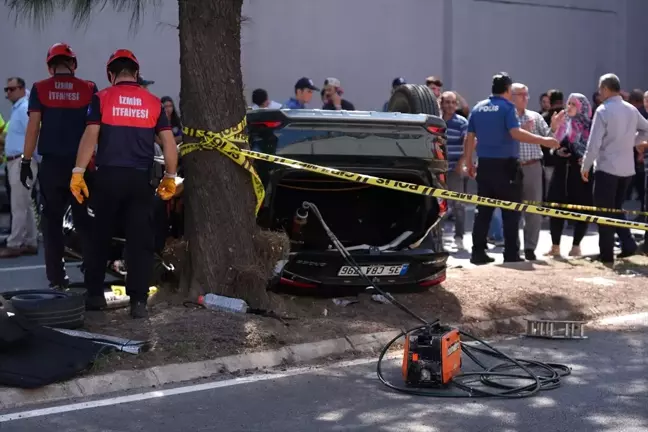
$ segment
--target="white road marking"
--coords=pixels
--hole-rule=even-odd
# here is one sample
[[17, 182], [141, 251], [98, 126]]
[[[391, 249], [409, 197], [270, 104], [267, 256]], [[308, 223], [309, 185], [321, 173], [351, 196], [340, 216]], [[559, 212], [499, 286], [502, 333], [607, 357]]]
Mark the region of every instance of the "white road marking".
[[[233, 386], [289, 377], [299, 375], [318, 370], [333, 368], [341, 368], [377, 362], [375, 357], [341, 362], [330, 365], [325, 365], [318, 367], [302, 367], [289, 370], [285, 372], [265, 374], [200, 384], [142, 393], [124, 396], [102, 399], [94, 401], [77, 403], [13, 413], [0, 416], [0, 423], [31, 418], [82, 410], [116, 405], [124, 403], [135, 402], [202, 391]], [[396, 356], [385, 356], [389, 358]]]
[[18, 266], [6, 267], [0, 268], [0, 272], [21, 271], [33, 270], [40, 269], [44, 269], [46, 265], [33, 265], [29, 266]]
[[[0, 268], [0, 272], [22, 271], [34, 270], [39, 269], [43, 269], [46, 267], [43, 263], [39, 265], [22, 266], [18, 266], [4, 267]], [[67, 266], [77, 266], [77, 267], [81, 264], [75, 263], [71, 263], [73, 264], [67, 264]]]

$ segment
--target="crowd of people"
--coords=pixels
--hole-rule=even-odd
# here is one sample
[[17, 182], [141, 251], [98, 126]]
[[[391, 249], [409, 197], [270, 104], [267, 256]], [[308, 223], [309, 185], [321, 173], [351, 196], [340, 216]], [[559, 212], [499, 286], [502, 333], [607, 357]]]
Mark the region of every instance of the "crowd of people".
[[[7, 192], [10, 197], [11, 230], [0, 253], [0, 259], [38, 253], [38, 231], [32, 198], [39, 200], [47, 276], [52, 288], [63, 289], [69, 284], [64, 265], [62, 224], [65, 211], [71, 204], [76, 228], [82, 233], [88, 309], [103, 309], [106, 305], [102, 287], [112, 226], [118, 211], [126, 213], [126, 263], [130, 271], [126, 288], [131, 300], [131, 312], [134, 318], [146, 316], [146, 299], [153, 255], [154, 236], [150, 222], [152, 168], [154, 155], [164, 157], [166, 170], [156, 190], [162, 200], [173, 197], [178, 159], [177, 145], [182, 139], [182, 124], [171, 97], [158, 98], [146, 89], [154, 82], [143, 80], [136, 56], [126, 49], [111, 54], [105, 70], [111, 86], [99, 91], [95, 83], [76, 77], [77, 57], [67, 44], [54, 44], [48, 52], [46, 62], [51, 77], [35, 83], [29, 91], [23, 78], [10, 77], [4, 91], [13, 108], [8, 123], [0, 118], [0, 141], [6, 163]], [[446, 90], [440, 77], [430, 76], [424, 81], [438, 101], [440, 112], [447, 125], [448, 187], [456, 192], [467, 192], [470, 177], [476, 179], [479, 196], [512, 201], [550, 202], [620, 209], [631, 188], [635, 188], [645, 211], [644, 149], [648, 146], [648, 91], [623, 92], [618, 77], [604, 74], [591, 101], [584, 94], [572, 93], [565, 99], [562, 92], [554, 89], [539, 96], [540, 110], [529, 110], [530, 88], [501, 72], [493, 77], [491, 96], [471, 107], [458, 92]], [[503, 241], [505, 262], [534, 260], [543, 217], [527, 213], [523, 215], [524, 258], [520, 257], [519, 213], [479, 205], [474, 223], [471, 261], [477, 265], [494, 261], [486, 252], [488, 241]], [[251, 108], [306, 108], [318, 91], [323, 110], [354, 110], [338, 78], [327, 78], [321, 89], [305, 76], [296, 82], [293, 94], [282, 105], [270, 99], [264, 88], [252, 92]], [[633, 255], [639, 249], [629, 230], [599, 226], [600, 261], [612, 263], [615, 231], [621, 241], [621, 256]], [[456, 248], [464, 249], [466, 214], [464, 204], [451, 201]], [[552, 247], [546, 254], [559, 257], [565, 220], [554, 218], [550, 220]], [[588, 224], [576, 222], [570, 255], [577, 256]], [[392, 91], [408, 82], [399, 76], [391, 82]], [[92, 190], [93, 199], [86, 208], [85, 204]]]
[[[526, 85], [514, 82], [504, 73], [493, 78], [492, 97], [471, 107], [457, 91], [444, 90], [443, 81], [437, 76], [429, 76], [424, 83], [437, 97], [441, 114], [447, 125], [448, 187], [454, 191], [466, 193], [477, 162], [471, 153], [479, 154], [478, 195], [514, 201], [547, 202], [618, 209], [636, 191], [641, 211], [645, 211], [645, 184], [644, 151], [634, 145], [635, 133], [644, 126], [643, 120], [648, 118], [648, 93], [641, 90], [623, 91], [617, 76], [606, 75], [590, 99], [581, 93], [570, 93], [566, 99], [562, 90], [554, 89], [540, 93], [538, 110], [529, 109], [530, 91]], [[504, 246], [504, 261], [519, 261], [520, 242], [518, 232], [520, 214], [487, 207], [479, 207], [473, 229], [472, 261], [477, 264], [491, 262], [492, 258], [486, 255], [487, 243]], [[313, 93], [320, 92], [322, 110], [354, 110], [353, 104], [342, 97], [344, 92], [339, 79], [327, 78], [320, 90], [307, 76], [296, 81], [293, 95], [282, 104], [272, 101], [264, 89], [256, 89], [252, 95], [252, 108], [282, 108], [303, 109], [312, 104]], [[526, 213], [522, 216], [524, 260], [535, 260], [543, 218], [539, 215]], [[466, 219], [465, 205], [452, 200], [450, 217], [454, 222], [454, 241], [458, 250], [463, 250]], [[552, 246], [544, 255], [559, 258], [561, 241], [566, 220], [552, 217], [549, 222]], [[601, 260], [608, 263], [613, 261], [614, 232], [605, 227], [600, 227]], [[639, 250], [629, 230], [617, 229], [622, 257], [632, 255]], [[573, 242], [568, 256], [582, 256], [580, 244], [588, 229], [588, 223], [574, 222]], [[632, 137], [605, 128], [614, 128], [606, 120], [615, 111], [614, 117]], [[392, 80], [392, 91], [407, 82], [402, 76]], [[610, 186], [595, 188], [596, 180]], [[387, 111], [388, 101], [381, 109]], [[476, 152], [465, 149], [474, 147]]]
[[[645, 176], [643, 166], [643, 155], [648, 137], [647, 107], [648, 99], [639, 89], [626, 95], [622, 92], [619, 78], [612, 74], [602, 76], [592, 102], [583, 94], [571, 93], [564, 102], [562, 91], [553, 90], [541, 96], [541, 109], [538, 113], [528, 109], [529, 88], [521, 83], [514, 83], [507, 74], [499, 74], [494, 77], [491, 97], [475, 105], [459, 134], [449, 135], [448, 146], [455, 146], [451, 158], [454, 169], [449, 176], [455, 179], [449, 183], [451, 188], [465, 188], [464, 174], [477, 178], [478, 195], [517, 202], [525, 201], [580, 205], [608, 209], [621, 209], [631, 184], [640, 184], [638, 191], [643, 210]], [[492, 221], [493, 208], [479, 206], [475, 217], [471, 263], [482, 264], [494, 261], [486, 252], [488, 235], [496, 235], [500, 227]], [[638, 247], [629, 229], [599, 225], [599, 260], [609, 265], [614, 262], [614, 236], [616, 230], [621, 246], [620, 258], [637, 253]], [[502, 210], [502, 218], [505, 262], [521, 261], [519, 234], [520, 213]], [[523, 213], [524, 260], [534, 260], [542, 221], [539, 215]], [[552, 246], [546, 255], [556, 257], [561, 255], [560, 245], [565, 220], [552, 217], [550, 223]], [[580, 243], [587, 230], [586, 222], [576, 222], [570, 256], [581, 256]], [[463, 248], [463, 209], [455, 215], [455, 235], [458, 248]], [[444, 97], [454, 98], [446, 92], [440, 98], [444, 118], [454, 119], [459, 116]], [[475, 168], [472, 154], [477, 153], [479, 170]], [[601, 213], [606, 216], [619, 217], [623, 215]], [[456, 209], [461, 203], [453, 203]], [[599, 104], [594, 111], [593, 104]]]

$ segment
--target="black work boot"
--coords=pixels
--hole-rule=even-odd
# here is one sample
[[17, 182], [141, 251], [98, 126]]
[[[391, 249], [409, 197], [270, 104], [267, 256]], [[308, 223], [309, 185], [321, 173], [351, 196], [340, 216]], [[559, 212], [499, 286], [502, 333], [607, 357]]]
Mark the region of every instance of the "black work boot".
[[65, 291], [68, 289], [70, 281], [69, 282], [69, 277], [65, 276], [63, 280], [62, 281], [58, 283], [50, 282], [49, 287], [49, 288], [53, 289], [57, 291]]
[[524, 252], [525, 258], [528, 261], [536, 261], [537, 259], [534, 250], [530, 249], [526, 249]]
[[104, 309], [108, 306], [105, 298], [102, 294], [101, 296], [88, 296], [85, 302], [86, 310], [91, 311], [99, 311]]
[[491, 257], [485, 252], [484, 251], [478, 252], [473, 251], [471, 255], [471, 257], [470, 262], [475, 265], [483, 265], [491, 263], [495, 261], [495, 259]]
[[131, 318], [136, 319], [148, 318], [148, 315], [147, 306], [146, 302], [145, 302], [136, 301], [131, 303], [130, 310]]
[[518, 255], [510, 255], [512, 256], [508, 256], [504, 257], [504, 263], [514, 263], [526, 261], [523, 258]]

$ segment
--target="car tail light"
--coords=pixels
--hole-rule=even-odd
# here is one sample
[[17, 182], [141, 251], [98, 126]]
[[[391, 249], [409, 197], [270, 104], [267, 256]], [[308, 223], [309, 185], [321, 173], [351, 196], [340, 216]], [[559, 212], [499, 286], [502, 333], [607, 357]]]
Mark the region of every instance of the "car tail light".
[[448, 209], [448, 205], [447, 200], [441, 198], [437, 198], [439, 209], [439, 215], [440, 217], [446, 214]]
[[288, 285], [299, 288], [317, 288], [317, 285], [311, 283], [301, 282], [293, 280], [283, 277], [280, 278], [280, 283], [283, 284]]
[[428, 125], [427, 130], [433, 134], [437, 135], [441, 135], [445, 133], [446, 129], [445, 127], [433, 126], [429, 126]]
[[446, 273], [444, 270], [443, 272], [435, 274], [435, 275], [431, 277], [420, 282], [419, 281], [419, 286], [424, 287], [434, 286], [439, 284], [445, 281], [446, 279]]
[[250, 124], [256, 126], [260, 127], [264, 127], [273, 129], [278, 127], [281, 126], [282, 122], [280, 121], [262, 121], [260, 122], [253, 122]]

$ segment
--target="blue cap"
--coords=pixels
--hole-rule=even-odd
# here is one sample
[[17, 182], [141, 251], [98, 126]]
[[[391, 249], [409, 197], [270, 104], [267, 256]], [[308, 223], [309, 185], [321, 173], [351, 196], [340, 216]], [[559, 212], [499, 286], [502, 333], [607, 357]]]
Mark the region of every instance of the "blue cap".
[[144, 79], [141, 75], [138, 78], [138, 84], [142, 86], [147, 86], [151, 85], [155, 83], [155, 81], [148, 80]]
[[398, 87], [398, 86], [406, 84], [406, 80], [402, 77], [397, 77], [399, 78], [395, 78], [392, 82], [392, 88]]
[[320, 89], [315, 86], [312, 80], [306, 77], [303, 77], [299, 79], [295, 85], [295, 90], [311, 89], [311, 90], [315, 91], [319, 91]]

